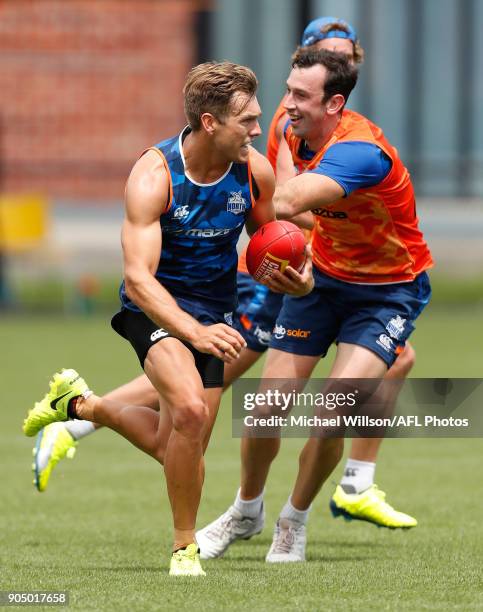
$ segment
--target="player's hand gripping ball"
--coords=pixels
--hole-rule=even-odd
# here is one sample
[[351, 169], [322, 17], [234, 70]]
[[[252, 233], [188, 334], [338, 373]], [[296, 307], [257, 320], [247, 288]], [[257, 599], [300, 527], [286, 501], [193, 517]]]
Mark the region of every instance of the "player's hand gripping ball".
[[294, 224], [288, 221], [272, 221], [261, 226], [252, 236], [247, 249], [246, 256], [247, 269], [253, 278], [258, 281], [264, 281], [271, 277], [274, 271], [278, 270], [283, 273], [286, 267], [290, 266], [301, 273], [306, 260], [306, 244], [304, 233]]

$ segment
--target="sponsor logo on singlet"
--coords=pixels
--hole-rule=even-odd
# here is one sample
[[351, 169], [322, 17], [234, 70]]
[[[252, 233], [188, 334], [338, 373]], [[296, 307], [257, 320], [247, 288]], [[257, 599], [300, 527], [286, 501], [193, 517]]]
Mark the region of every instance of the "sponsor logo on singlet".
[[334, 211], [327, 209], [323, 209], [319, 208], [311, 210], [313, 213], [324, 218], [337, 219], [347, 219], [348, 215], [345, 211]]
[[174, 230], [168, 227], [163, 229], [163, 231], [172, 235], [184, 235], [188, 237], [205, 238], [210, 238], [228, 235], [235, 228], [194, 228], [187, 230]]

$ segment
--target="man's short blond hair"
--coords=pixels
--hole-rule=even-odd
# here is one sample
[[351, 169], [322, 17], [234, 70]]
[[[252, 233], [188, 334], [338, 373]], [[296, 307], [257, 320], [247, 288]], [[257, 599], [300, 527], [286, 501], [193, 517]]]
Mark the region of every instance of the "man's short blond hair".
[[[258, 82], [254, 72], [248, 67], [225, 61], [226, 62], [209, 62], [197, 65], [189, 72], [183, 89], [185, 114], [189, 124], [193, 131], [201, 129], [201, 116], [205, 113], [213, 114], [220, 122], [233, 110], [234, 99], [238, 93], [246, 94], [248, 102], [256, 93]], [[244, 106], [237, 111], [242, 112]]]

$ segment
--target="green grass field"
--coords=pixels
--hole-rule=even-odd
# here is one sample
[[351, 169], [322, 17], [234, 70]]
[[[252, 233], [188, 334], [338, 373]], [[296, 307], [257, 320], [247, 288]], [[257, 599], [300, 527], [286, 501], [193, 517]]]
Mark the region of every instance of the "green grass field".
[[[45, 392], [50, 375], [61, 366], [77, 367], [99, 394], [139, 374], [134, 352], [113, 333], [104, 319], [3, 318], [0, 322], [2, 345], [1, 509], [0, 590], [69, 590], [72, 608], [106, 610], [246, 610], [250, 608], [261, 610], [482, 610], [481, 560], [483, 528], [481, 517], [483, 451], [481, 440], [388, 440], [383, 445], [376, 476], [393, 505], [416, 516], [421, 524], [411, 532], [394, 532], [332, 518], [327, 505], [334, 486], [329, 482], [315, 502], [308, 528], [307, 564], [269, 567], [263, 561], [270, 542], [273, 522], [290, 492], [302, 440], [286, 440], [271, 474], [267, 492], [267, 527], [259, 537], [233, 546], [224, 559], [204, 563], [207, 579], [170, 579], [167, 574], [171, 534], [170, 515], [162, 471], [154, 462], [111, 431], [103, 430], [80, 443], [76, 459], [60, 463], [45, 494], [38, 494], [32, 486], [30, 469], [32, 440], [22, 437], [20, 426], [26, 409]], [[482, 310], [454, 308], [450, 311], [433, 309], [422, 316], [413, 340], [419, 356], [413, 376], [482, 377], [481, 342]], [[238, 441], [231, 438], [230, 397], [226, 395], [207, 456], [207, 475], [199, 519], [201, 526], [226, 509], [236, 493], [239, 472]], [[338, 480], [341, 465], [332, 478]], [[321, 364], [319, 376], [326, 371]]]

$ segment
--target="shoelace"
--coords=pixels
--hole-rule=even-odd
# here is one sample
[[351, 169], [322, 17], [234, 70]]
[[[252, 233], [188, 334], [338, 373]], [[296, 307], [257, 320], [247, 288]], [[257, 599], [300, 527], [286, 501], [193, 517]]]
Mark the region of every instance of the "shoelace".
[[290, 553], [295, 540], [295, 531], [291, 526], [287, 529], [280, 529], [278, 533], [274, 548], [274, 553]]
[[231, 513], [225, 516], [220, 522], [219, 524], [214, 523], [216, 524], [207, 532], [207, 536], [215, 536], [216, 538], [220, 538], [225, 535], [225, 534], [231, 527], [234, 518]]

